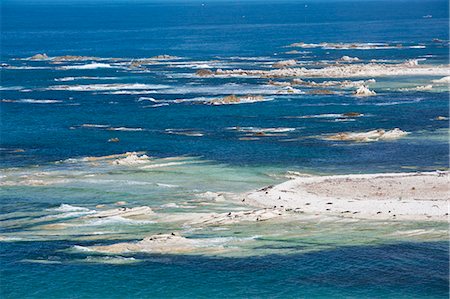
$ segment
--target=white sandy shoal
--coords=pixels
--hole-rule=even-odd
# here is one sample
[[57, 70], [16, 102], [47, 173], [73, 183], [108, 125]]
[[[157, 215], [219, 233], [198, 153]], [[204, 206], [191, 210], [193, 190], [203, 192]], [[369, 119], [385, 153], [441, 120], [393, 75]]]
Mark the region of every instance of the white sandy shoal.
[[449, 212], [449, 172], [423, 172], [421, 173], [395, 173], [375, 174], [298, 177], [275, 186], [270, 186], [245, 195], [245, 203], [261, 207], [281, 207], [299, 212], [321, 215], [338, 215], [346, 217], [369, 219], [424, 220], [447, 221]]

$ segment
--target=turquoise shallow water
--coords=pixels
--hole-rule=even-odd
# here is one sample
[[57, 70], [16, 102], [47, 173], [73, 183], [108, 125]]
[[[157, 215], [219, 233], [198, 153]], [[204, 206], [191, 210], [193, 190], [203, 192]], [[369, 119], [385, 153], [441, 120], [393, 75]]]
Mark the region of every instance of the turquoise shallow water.
[[[268, 84], [269, 78], [235, 77], [196, 77], [197, 69], [273, 69], [272, 64], [290, 59], [307, 68], [333, 67], [344, 56], [360, 58], [353, 64], [398, 65], [412, 58], [433, 69], [448, 62], [448, 3], [444, 1], [286, 1], [274, 3], [253, 1], [155, 2], [2, 1], [1, 86], [0, 290], [2, 298], [382, 298], [448, 298], [448, 224], [442, 223], [365, 221], [303, 215], [257, 223], [241, 222], [229, 225], [200, 226], [191, 222], [204, 214], [249, 211], [233, 195], [284, 181], [295, 172], [319, 174], [388, 172], [448, 169], [448, 84], [434, 82], [448, 75], [374, 76], [375, 82], [366, 83], [377, 95], [364, 98], [352, 96], [356, 86], [339, 82], [332, 86], [293, 86], [294, 90]], [[202, 246], [197, 251], [150, 254], [135, 252], [108, 255], [86, 250], [89, 246], [138, 241], [151, 234], [176, 232]], [[340, 132], [361, 132], [396, 128], [409, 133], [400, 139], [369, 142], [335, 141], [326, 138]], [[142, 219], [114, 217], [92, 220], [87, 215], [124, 205], [128, 207], [150, 206], [156, 214]], [[327, 47], [289, 48], [287, 44], [302, 42], [316, 44], [324, 42], [353, 44], [382, 43], [382, 49], [335, 49]], [[262, 95], [264, 102], [232, 105], [209, 105], [208, 101], [230, 95]], [[315, 82], [372, 79], [372, 75], [353, 78], [350, 74], [337, 78], [301, 78]], [[57, 61], [51, 57], [66, 55], [92, 56], [81, 61]], [[138, 67], [132, 62], [162, 54], [178, 56], [170, 59], [153, 58]], [[127, 156], [103, 157], [135, 151], [139, 162], [126, 160]], [[51, 58], [36, 62], [26, 58], [44, 52]], [[325, 89], [333, 94], [310, 94]], [[350, 112], [361, 113], [356, 117], [343, 116]], [[286, 83], [293, 78], [274, 78]], [[107, 142], [116, 137], [121, 142]]]

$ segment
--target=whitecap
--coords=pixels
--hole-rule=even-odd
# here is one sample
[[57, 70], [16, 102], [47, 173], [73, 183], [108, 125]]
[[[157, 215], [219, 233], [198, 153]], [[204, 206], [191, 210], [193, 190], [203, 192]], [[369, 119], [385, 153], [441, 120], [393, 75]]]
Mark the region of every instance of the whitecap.
[[166, 129], [164, 133], [176, 135], [180, 135], [194, 137], [200, 137], [204, 136], [204, 133], [196, 131], [194, 131], [186, 129]]
[[107, 130], [116, 131], [128, 131], [132, 132], [139, 131], [144, 131], [144, 129], [142, 128], [138, 128], [122, 127], [108, 127]]
[[166, 106], [170, 106], [169, 105], [168, 103], [160, 103], [162, 104], [157, 104], [145, 106], [142, 108], [154, 108]]
[[116, 265], [121, 265], [132, 264], [140, 262], [140, 260], [136, 259], [133, 257], [111, 256], [89, 256], [84, 259], [81, 260], [77, 260], [78, 262], [89, 263], [107, 264]]
[[81, 127], [86, 128], [107, 128], [111, 126], [107, 125], [93, 124], [92, 124], [82, 124]]
[[106, 92], [102, 94], [120, 95], [138, 95], [147, 94], [158, 93], [154, 90], [119, 90], [117, 91]]
[[450, 84], [450, 76], [448, 76], [438, 79], [432, 80], [432, 83], [439, 84]]
[[118, 90], [116, 91], [128, 90], [161, 89], [170, 87], [166, 85], [154, 84], [146, 84], [134, 83], [130, 84], [120, 83], [115, 84], [100, 84], [78, 85], [56, 85], [48, 87], [47, 90], [54, 90], [65, 91], [63, 90], [72, 91], [111, 91]]
[[70, 69], [79, 70], [97, 69], [99, 68], [111, 68], [113, 67], [109, 64], [103, 63], [92, 63], [88, 64], [78, 65], [73, 65], [63, 66], [59, 67], [59, 69], [66, 70], [72, 70]]
[[169, 204], [164, 204], [160, 206], [163, 208], [180, 208], [180, 206], [175, 203], [167, 203]]
[[127, 155], [125, 156], [127, 157], [115, 159], [116, 160], [112, 161], [112, 164], [117, 165], [126, 165], [130, 166], [131, 165], [144, 164], [150, 162], [150, 157], [144, 154], [143, 155], [139, 155], [136, 153], [131, 153]]
[[284, 133], [294, 131], [297, 129], [295, 128], [288, 128], [284, 127], [272, 128], [250, 127], [241, 127], [235, 126], [237, 127], [229, 127], [226, 129], [231, 130], [235, 130], [240, 132], [257, 133]]
[[162, 183], [156, 183], [157, 186], [169, 188], [176, 188], [180, 186], [177, 185], [168, 184]]
[[84, 207], [74, 206], [73, 206], [69, 204], [61, 204], [59, 207], [55, 208], [48, 209], [49, 211], [66, 212], [87, 211], [90, 211], [90, 209]]
[[38, 100], [40, 99], [23, 99], [15, 100], [5, 99], [0, 100], [3, 102], [26, 103], [33, 104], [50, 104], [59, 103], [64, 102], [60, 100], [44, 99]]
[[117, 77], [94, 77], [82, 76], [80, 77], [69, 77], [55, 78], [54, 81], [59, 82], [65, 82], [79, 80], [113, 80], [120, 79]]

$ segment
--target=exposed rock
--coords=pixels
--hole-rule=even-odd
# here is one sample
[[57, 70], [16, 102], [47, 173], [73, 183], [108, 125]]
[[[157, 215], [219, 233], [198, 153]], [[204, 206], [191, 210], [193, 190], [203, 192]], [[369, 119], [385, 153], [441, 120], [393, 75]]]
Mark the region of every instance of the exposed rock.
[[357, 117], [362, 116], [362, 113], [356, 112], [348, 112], [341, 114], [345, 117]]
[[448, 117], [441, 116], [438, 116], [434, 119], [440, 121], [448, 120]]
[[432, 80], [433, 83], [440, 84], [450, 84], [450, 76], [445, 76], [447, 77], [439, 78], [441, 79]]
[[201, 69], [196, 71], [196, 75], [203, 77], [206, 77], [213, 76], [214, 73], [211, 70], [207, 69]]
[[236, 104], [245, 102], [249, 103], [253, 102], [264, 101], [264, 97], [260, 96], [249, 95], [245, 96], [240, 96], [231, 95], [221, 98], [213, 99], [211, 100], [206, 102], [206, 104], [215, 105]]
[[199, 219], [186, 223], [189, 225], [202, 225], [227, 225], [236, 223], [244, 221], [250, 221], [252, 222], [263, 221], [279, 217], [284, 215], [284, 209], [259, 209], [261, 210], [244, 211], [240, 212], [216, 213], [210, 214]]
[[269, 80], [267, 84], [269, 85], [278, 86], [289, 86], [292, 84], [289, 82], [277, 81]]
[[366, 132], [346, 132], [338, 133], [334, 135], [327, 137], [323, 139], [329, 140], [348, 141], [365, 142], [369, 142], [383, 140], [391, 140], [399, 138], [404, 136], [408, 134], [408, 132], [403, 131], [397, 128], [387, 131], [383, 129], [374, 130]]
[[365, 86], [360, 86], [354, 93], [355, 96], [361, 97], [372, 96], [376, 95], [375, 91], [373, 91], [369, 89]]
[[295, 66], [297, 63], [297, 61], [292, 59], [290, 60], [279, 61], [271, 65], [275, 68], [284, 68], [292, 66]]
[[104, 218], [117, 217], [117, 216], [130, 219], [146, 219], [150, 216], [154, 215], [153, 211], [150, 207], [146, 206], [139, 207], [129, 208], [124, 207], [113, 209], [108, 210], [100, 211], [94, 214], [90, 214], [82, 217], [86, 219]]
[[159, 55], [151, 57], [151, 59], [162, 60], [167, 60], [178, 59], [178, 57], [169, 55]]
[[290, 77], [305, 78], [311, 78], [315, 77], [322, 78], [338, 78], [373, 77], [396, 76], [407, 76], [411, 75], [416, 76], [422, 75], [437, 76], [448, 76], [450, 69], [448, 65], [417, 65], [416, 62], [409, 61], [408, 63], [392, 64], [374, 63], [360, 64], [345, 64], [331, 65], [321, 68], [315, 68], [295, 67], [266, 70], [257, 70], [229, 69], [225, 70], [221, 69], [217, 69], [215, 74], [216, 76], [237, 77], [243, 77], [276, 78], [286, 78]]
[[405, 67], [406, 66], [414, 67], [419, 65], [419, 60], [417, 59], [412, 59], [408, 60], [405, 62], [404, 63]]
[[343, 56], [339, 59], [339, 61], [348, 62], [352, 62], [359, 61], [361, 60], [357, 57]]
[[47, 60], [50, 58], [46, 55], [48, 54], [42, 53], [44, 54], [37, 54], [29, 58], [29, 60], [37, 61], [42, 60]]

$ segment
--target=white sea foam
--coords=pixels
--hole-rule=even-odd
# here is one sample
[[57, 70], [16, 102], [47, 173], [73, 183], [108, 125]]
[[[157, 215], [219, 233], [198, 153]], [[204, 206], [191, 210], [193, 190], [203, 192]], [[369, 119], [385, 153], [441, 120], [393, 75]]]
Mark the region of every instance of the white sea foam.
[[77, 218], [91, 214], [95, 214], [97, 212], [93, 210], [87, 210], [89, 211], [70, 212], [63, 213], [59, 214], [45, 216], [44, 218], [49, 219], [58, 219], [73, 218]]
[[239, 127], [235, 126], [237, 127], [230, 127], [226, 129], [231, 130], [233, 130], [241, 132], [250, 133], [282, 133], [291, 132], [297, 130], [294, 128], [288, 128], [284, 127], [274, 128], [270, 128], [250, 127]]
[[157, 186], [168, 188], [176, 188], [180, 186], [177, 185], [170, 184], [160, 183], [156, 183]]
[[141, 261], [132, 257], [112, 256], [99, 256], [95, 255], [97, 256], [89, 256], [84, 259], [80, 260], [77, 260], [77, 262], [87, 263], [100, 264], [122, 265], [123, 265], [139, 263]]
[[294, 43], [288, 46], [290, 47], [305, 48], [320, 48], [330, 50], [366, 50], [387, 49], [391, 49], [414, 48], [427, 48], [423, 45], [414, 45], [404, 46], [400, 44], [395, 45], [386, 43], [329, 43], [325, 42], [319, 43], [308, 43], [300, 42], [298, 43]]
[[140, 169], [147, 169], [162, 168], [166, 167], [177, 166], [182, 165], [189, 164], [189, 162], [169, 162], [165, 163], [162, 163], [152, 164], [140, 167]]
[[117, 165], [128, 165], [126, 166], [141, 164], [145, 164], [150, 162], [150, 157], [144, 154], [143, 155], [139, 155], [136, 153], [130, 153], [123, 158], [114, 159], [116, 160], [112, 161], [112, 164]]
[[8, 65], [10, 66], [1, 67], [3, 68], [17, 70], [38, 70], [47, 69], [51, 69], [51, 67], [39, 66], [14, 66]]
[[448, 76], [438, 79], [432, 80], [432, 83], [439, 84], [450, 84], [450, 76]]
[[0, 242], [12, 242], [21, 241], [25, 239], [18, 237], [12, 237], [0, 236]]
[[127, 218], [120, 216], [110, 216], [112, 217], [107, 217], [99, 219], [92, 220], [85, 223], [80, 226], [95, 226], [114, 225], [137, 225], [152, 224], [156, 223], [156, 221], [144, 220], [138, 220]]
[[424, 99], [420, 98], [418, 99], [412, 100], [394, 101], [386, 102], [368, 103], [363, 104], [365, 105], [384, 106], [400, 105], [405, 104], [414, 104], [422, 101]]
[[88, 252], [93, 251], [93, 250], [87, 247], [78, 245], [75, 245], [71, 248], [77, 251], [86, 252]]
[[339, 59], [339, 61], [348, 62], [352, 62], [359, 61], [361, 60], [357, 57], [355, 57], [345, 56], [347, 55], [343, 56]]
[[159, 101], [151, 97], [141, 97], [137, 100], [140, 101], [148, 101], [155, 102], [159, 102]]
[[360, 63], [350, 64], [342, 64], [332, 65], [321, 68], [308, 68], [300, 67], [266, 70], [249, 70], [237, 69], [227, 70], [217, 69], [213, 76], [222, 77], [249, 77], [272, 78], [297, 77], [310, 78], [314, 77], [331, 78], [371, 77], [396, 76], [437, 76], [442, 75], [446, 76], [450, 75], [450, 67], [447, 65], [419, 65], [417, 60], [408, 60], [407, 62], [398, 64], [388, 64], [372, 63], [364, 64]]
[[287, 117], [290, 118], [306, 118], [304, 119], [313, 118], [339, 118], [356, 117], [360, 117], [365, 115], [361, 113], [353, 113], [349, 114], [343, 113], [345, 114], [328, 113], [330, 114], [325, 114], [309, 115], [294, 117]]
[[139, 128], [123, 127], [108, 127], [107, 130], [116, 131], [128, 131], [132, 132], [139, 131], [144, 131], [144, 129], [143, 128]]
[[204, 136], [204, 133], [187, 129], [167, 129], [164, 131], [168, 134], [181, 135], [195, 137], [200, 137]]
[[417, 86], [413, 88], [400, 88], [399, 91], [429, 91], [433, 89], [433, 85], [430, 84], [428, 85]]
[[63, 262], [55, 260], [39, 259], [24, 259], [20, 261], [23, 262], [29, 263], [44, 264], [60, 264]]
[[365, 86], [360, 86], [354, 93], [355, 96], [362, 97], [372, 96], [376, 95], [375, 91], [371, 90]]
[[167, 103], [162, 103], [160, 104], [156, 104], [152, 105], [144, 106], [144, 108], [149, 108], [147, 107], [152, 108], [156, 108], [165, 106], [169, 106], [169, 104]]
[[110, 125], [106, 125], [94, 124], [82, 124], [81, 127], [88, 128], [106, 128], [110, 127]]
[[102, 94], [120, 95], [137, 95], [150, 94], [157, 93], [157, 91], [153, 90], [119, 90], [117, 91], [105, 92]]
[[19, 86], [0, 86], [0, 91], [7, 90], [21, 90], [25, 87]]
[[113, 80], [120, 79], [117, 77], [96, 77], [82, 76], [80, 77], [69, 77], [55, 78], [54, 81], [61, 82], [66, 82], [78, 80]]
[[59, 103], [64, 102], [60, 100], [46, 99], [23, 99], [15, 100], [5, 99], [0, 100], [3, 102], [26, 103], [33, 104], [50, 104]]
[[166, 85], [152, 84], [143, 84], [135, 83], [131, 84], [121, 83], [115, 84], [100, 84], [78, 85], [56, 85], [48, 87], [47, 90], [57, 90], [80, 91], [100, 91], [129, 90], [158, 89], [162, 89], [170, 87]]
[[71, 69], [78, 70], [86, 70], [102, 68], [110, 68], [114, 67], [109, 64], [103, 63], [88, 63], [90, 64], [77, 65], [73, 65], [63, 66], [59, 67], [59, 69], [66, 70], [73, 70]]
[[90, 209], [84, 207], [74, 206], [67, 204], [61, 204], [59, 207], [55, 208], [48, 209], [49, 211], [66, 212], [83, 212], [90, 211]]
[[253, 96], [254, 95], [240, 96], [229, 95], [231, 96], [219, 97], [198, 97], [186, 99], [177, 99], [172, 103], [187, 103], [191, 102], [195, 103], [199, 103], [216, 106], [223, 105], [247, 104], [261, 102], [270, 101], [274, 99], [273, 97]]
[[370, 142], [382, 140], [391, 140], [400, 138], [405, 136], [410, 133], [401, 130], [397, 128], [390, 130], [379, 129], [366, 132], [346, 132], [324, 137], [324, 139], [329, 140], [349, 141], [364, 142]]

